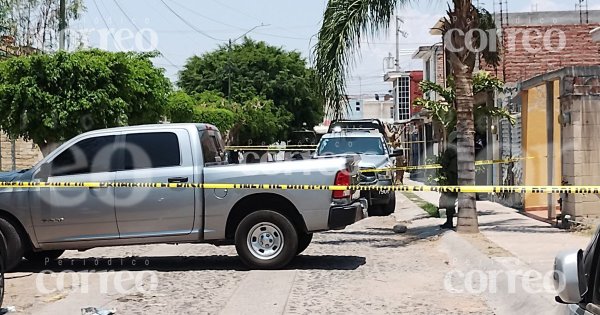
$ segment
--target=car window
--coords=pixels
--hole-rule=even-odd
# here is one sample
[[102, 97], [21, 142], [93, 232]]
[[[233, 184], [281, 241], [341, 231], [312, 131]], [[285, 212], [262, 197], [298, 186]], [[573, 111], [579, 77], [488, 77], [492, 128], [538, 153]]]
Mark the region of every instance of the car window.
[[213, 131], [208, 130], [201, 133], [201, 141], [203, 157], [205, 165], [208, 164], [220, 163], [220, 162], [224, 161], [224, 149], [219, 132]]
[[124, 167], [125, 170], [154, 168], [181, 166], [181, 155], [179, 141], [177, 135], [171, 132], [155, 132], [149, 133], [128, 134], [125, 136]]
[[115, 136], [100, 136], [82, 140], [74, 144], [54, 158], [51, 162], [51, 176], [63, 176], [90, 173], [114, 171], [112, 165], [114, 165], [114, 148]]
[[385, 154], [384, 145], [380, 138], [366, 137], [340, 137], [338, 138], [332, 138], [322, 139], [318, 149], [318, 155], [322, 156], [325, 155], [354, 154], [379, 155]]

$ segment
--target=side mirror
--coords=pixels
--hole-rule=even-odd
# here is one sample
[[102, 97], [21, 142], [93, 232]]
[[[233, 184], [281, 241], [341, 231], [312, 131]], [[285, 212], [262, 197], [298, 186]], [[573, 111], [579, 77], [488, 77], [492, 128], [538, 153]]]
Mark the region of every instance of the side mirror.
[[37, 174], [35, 176], [36, 179], [39, 179], [43, 181], [47, 181], [51, 174], [51, 167], [50, 163], [45, 163], [41, 165], [39, 170]]
[[556, 256], [554, 264], [554, 273], [553, 275], [554, 285], [558, 295], [556, 300], [566, 304], [577, 304], [582, 300], [579, 282], [579, 271], [580, 261], [582, 258], [582, 250], [569, 250], [561, 252]]
[[403, 150], [394, 150], [393, 152], [388, 155], [391, 157], [398, 157], [403, 155]]

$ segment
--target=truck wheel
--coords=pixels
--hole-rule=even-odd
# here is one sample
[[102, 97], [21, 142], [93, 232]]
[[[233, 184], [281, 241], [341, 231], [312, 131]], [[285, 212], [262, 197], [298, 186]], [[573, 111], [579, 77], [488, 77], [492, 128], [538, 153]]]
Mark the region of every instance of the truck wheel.
[[252, 213], [247, 216], [241, 221], [236, 230], [235, 237], [235, 243], [237, 252], [243, 262], [251, 268], [260, 269], [278, 269], [287, 265], [296, 255], [298, 247], [298, 234], [290, 220], [281, 214], [273, 211], [265, 210], [261, 210]]
[[53, 261], [60, 257], [65, 251], [63, 250], [50, 250], [46, 251], [41, 251], [37, 252], [31, 251], [27, 252], [24, 256], [29, 262], [36, 263], [43, 263], [47, 261]]
[[13, 269], [20, 263], [23, 256], [24, 250], [23, 243], [19, 234], [16, 228], [9, 222], [5, 218], [0, 218], [0, 232], [3, 234], [6, 241], [6, 250], [5, 267], [5, 271], [9, 271]]
[[385, 215], [390, 215], [395, 212], [396, 204], [396, 197], [395, 192], [392, 191], [391, 194], [390, 199], [388, 203], [385, 207]]
[[299, 233], [297, 255], [303, 252], [309, 245], [312, 240], [313, 236], [313, 233]]

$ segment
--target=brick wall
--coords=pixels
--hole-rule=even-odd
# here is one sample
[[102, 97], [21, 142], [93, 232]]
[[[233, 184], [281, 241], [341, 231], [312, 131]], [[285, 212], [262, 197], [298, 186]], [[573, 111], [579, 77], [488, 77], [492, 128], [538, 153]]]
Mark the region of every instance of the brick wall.
[[[5, 134], [0, 132], [0, 148], [1, 162], [0, 171], [8, 171], [14, 169], [24, 169], [32, 166], [42, 159], [42, 155], [38, 147], [29, 142], [19, 139], [14, 141], [14, 148], [13, 143]], [[14, 165], [12, 164], [14, 159]]]
[[538, 75], [563, 68], [567, 66], [594, 65], [600, 64], [600, 43], [593, 43], [590, 31], [600, 26], [600, 24], [577, 24], [573, 25], [548, 25], [508, 26], [503, 29], [503, 50], [502, 63], [498, 70], [498, 74], [501, 79], [504, 71], [506, 83], [512, 83], [523, 81]]

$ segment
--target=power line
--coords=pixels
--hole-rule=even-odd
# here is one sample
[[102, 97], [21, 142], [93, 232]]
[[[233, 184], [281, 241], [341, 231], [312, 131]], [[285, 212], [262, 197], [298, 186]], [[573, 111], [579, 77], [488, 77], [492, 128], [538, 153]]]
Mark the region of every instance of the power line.
[[[151, 46], [153, 46], [153, 43], [144, 36], [144, 34], [134, 21], [129, 16], [120, 5], [117, 0], [113, 0], [113, 1], [116, 5], [120, 11], [129, 21], [135, 28], [146, 42]], [[177, 66], [168, 58], [161, 52], [157, 49], [163, 58], [170, 64], [174, 67], [179, 68], [178, 66]]]
[[93, 0], [94, 5], [98, 12], [107, 29], [107, 30], [113, 39], [116, 44], [117, 41], [109, 26], [107, 21], [101, 11], [98, 5], [96, 0]]
[[257, 20], [258, 22], [262, 22], [260, 19], [254, 16], [248, 14], [242, 11], [228, 5], [220, 2], [216, 0], [211, 0], [214, 2], [230, 10], [247, 17]]
[[167, 9], [180, 19], [183, 22], [198, 33], [208, 38], [218, 41], [225, 41], [225, 40], [214, 37], [204, 32], [196, 27], [180, 15], [169, 6], [164, 0], [160, 0], [167, 8]]
[[169, 0], [173, 3], [188, 11], [197, 15], [203, 18], [216, 23], [219, 24], [233, 28], [240, 30], [244, 28], [237, 26], [218, 20], [214, 19], [209, 16], [207, 16], [178, 2], [171, 0]]

